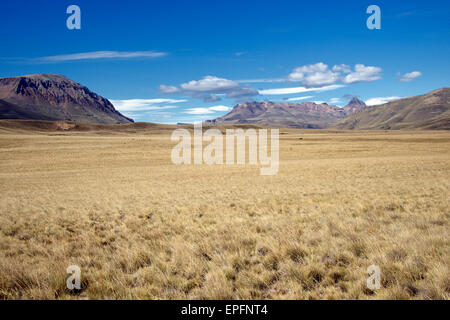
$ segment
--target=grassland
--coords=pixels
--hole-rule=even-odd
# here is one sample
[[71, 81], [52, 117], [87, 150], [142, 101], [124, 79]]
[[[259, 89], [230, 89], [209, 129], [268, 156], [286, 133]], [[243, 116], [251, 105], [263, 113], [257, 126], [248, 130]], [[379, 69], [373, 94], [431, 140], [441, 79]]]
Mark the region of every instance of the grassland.
[[[5, 130], [0, 134], [0, 299], [345, 299], [450, 299], [450, 228], [450, 132], [373, 132], [281, 130], [279, 174], [272, 176], [260, 176], [258, 166], [244, 165], [221, 166], [193, 165], [176, 166], [171, 163], [170, 152], [174, 144], [170, 139], [171, 128], [156, 127], [146, 130], [65, 132]], [[82, 270], [82, 292], [72, 293], [66, 289], [66, 267], [77, 264]], [[373, 291], [366, 288], [366, 268], [377, 264], [381, 269], [381, 290]]]

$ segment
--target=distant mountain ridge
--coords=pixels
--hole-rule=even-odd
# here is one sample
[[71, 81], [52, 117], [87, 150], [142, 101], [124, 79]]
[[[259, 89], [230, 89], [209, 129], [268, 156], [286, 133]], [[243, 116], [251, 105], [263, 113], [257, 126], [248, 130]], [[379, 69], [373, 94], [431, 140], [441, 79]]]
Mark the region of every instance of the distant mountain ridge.
[[207, 125], [229, 124], [246, 123], [270, 126], [300, 128], [321, 129], [329, 127], [337, 123], [349, 115], [359, 111], [367, 106], [364, 102], [355, 97], [344, 108], [324, 103], [318, 104], [313, 102], [293, 103], [261, 102], [251, 102], [240, 104], [234, 107], [230, 113], [216, 119], [205, 121]]
[[[236, 105], [227, 115], [211, 120], [204, 121], [205, 125], [227, 125], [252, 124], [266, 126], [317, 129], [333, 128], [347, 130], [432, 129], [441, 129], [450, 130], [450, 88], [442, 88], [423, 95], [396, 100], [382, 105], [368, 107], [364, 102], [355, 97], [344, 107], [340, 107], [323, 103], [306, 102], [300, 103], [258, 102], [247, 102]], [[45, 74], [36, 74], [23, 76], [6, 78], [0, 78], [0, 119], [46, 120], [93, 124], [122, 124], [133, 123], [132, 119], [126, 117], [116, 110], [110, 101], [91, 91], [87, 88], [61, 75]]]
[[359, 112], [349, 116], [336, 125], [335, 128], [340, 129], [377, 130], [402, 129], [443, 129], [450, 130], [450, 88], [443, 88], [431, 92], [427, 94], [401, 99], [390, 102], [386, 104], [364, 108]]
[[133, 122], [133, 120], [124, 116], [114, 108], [110, 101], [89, 90], [88, 88], [77, 83], [61, 75], [43, 74], [36, 74], [23, 76], [7, 78], [0, 78], [0, 119], [20, 119], [43, 120], [63, 120], [83, 123], [116, 124], [120, 124]]

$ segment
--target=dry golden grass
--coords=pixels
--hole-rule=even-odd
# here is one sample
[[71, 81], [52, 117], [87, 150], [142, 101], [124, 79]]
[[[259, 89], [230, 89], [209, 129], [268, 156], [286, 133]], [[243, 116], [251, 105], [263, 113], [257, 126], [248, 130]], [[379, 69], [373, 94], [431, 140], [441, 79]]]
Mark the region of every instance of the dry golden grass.
[[[446, 132], [348, 132], [281, 130], [280, 170], [276, 176], [260, 176], [258, 166], [174, 166], [170, 159], [170, 130], [154, 130], [134, 134], [105, 132], [51, 133], [2, 133], [0, 137], [0, 299], [105, 299], [434, 299], [448, 299], [450, 294], [449, 247], [450, 134]], [[72, 294], [66, 290], [66, 267], [77, 264], [82, 270], [82, 293]], [[374, 292], [366, 288], [367, 267], [373, 264], [381, 267], [382, 288]]]

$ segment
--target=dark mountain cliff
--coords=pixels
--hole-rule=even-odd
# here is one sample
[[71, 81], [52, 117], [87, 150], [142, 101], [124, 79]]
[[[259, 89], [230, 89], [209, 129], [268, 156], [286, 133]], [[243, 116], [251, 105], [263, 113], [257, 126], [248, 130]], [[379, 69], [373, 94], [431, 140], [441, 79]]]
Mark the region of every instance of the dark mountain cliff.
[[89, 123], [115, 124], [132, 122], [134, 121], [120, 114], [108, 100], [91, 91], [86, 87], [79, 84], [61, 75], [50, 75], [38, 74], [18, 77], [6, 78], [0, 78], [0, 118], [5, 119], [61, 120]]

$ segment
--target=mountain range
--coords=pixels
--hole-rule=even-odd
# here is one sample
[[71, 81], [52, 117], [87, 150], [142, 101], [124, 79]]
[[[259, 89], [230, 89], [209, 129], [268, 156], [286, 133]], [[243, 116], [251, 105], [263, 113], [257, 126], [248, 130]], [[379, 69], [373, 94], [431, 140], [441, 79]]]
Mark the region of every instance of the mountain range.
[[110, 101], [91, 91], [86, 87], [79, 84], [61, 75], [36, 74], [17, 77], [5, 78], [0, 78], [0, 119], [20, 119], [43, 120], [63, 120], [84, 123], [119, 124], [134, 122], [133, 120], [124, 116], [116, 110]]
[[325, 103], [317, 104], [313, 102], [293, 103], [261, 102], [251, 102], [240, 104], [234, 107], [230, 113], [216, 119], [206, 121], [205, 124], [210, 125], [247, 123], [269, 126], [317, 129], [322, 129], [327, 128], [336, 124], [341, 120], [356, 112], [361, 110], [367, 106], [364, 102], [355, 97], [343, 108]]
[[368, 106], [356, 97], [351, 100], [348, 105], [342, 108], [324, 103], [318, 104], [311, 102], [306, 102], [298, 104], [267, 102], [254, 102], [239, 104], [232, 109], [227, 115], [211, 120], [205, 121], [206, 125], [249, 123], [269, 126], [318, 129], [331, 128], [346, 130], [377, 130], [400, 129], [433, 129], [450, 130], [450, 88], [443, 88], [423, 95], [399, 99], [382, 105]]
[[[323, 103], [306, 102], [300, 103], [259, 102], [249, 102], [238, 104], [227, 114], [212, 120], [208, 120], [204, 123], [211, 126], [225, 124], [253, 124], [268, 126], [315, 129], [333, 128], [347, 130], [426, 129], [450, 129], [450, 88], [444, 88], [422, 95], [396, 100], [382, 105], [368, 106], [362, 101], [355, 97], [344, 107], [340, 107]], [[91, 91], [87, 88], [61, 75], [43, 74], [36, 74], [17, 77], [0, 78], [0, 119], [45, 120], [92, 124], [120, 124], [133, 123], [132, 119], [126, 117], [116, 110], [110, 101]]]

